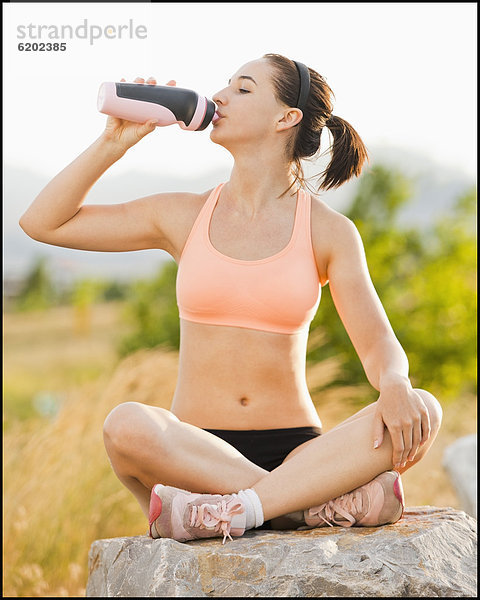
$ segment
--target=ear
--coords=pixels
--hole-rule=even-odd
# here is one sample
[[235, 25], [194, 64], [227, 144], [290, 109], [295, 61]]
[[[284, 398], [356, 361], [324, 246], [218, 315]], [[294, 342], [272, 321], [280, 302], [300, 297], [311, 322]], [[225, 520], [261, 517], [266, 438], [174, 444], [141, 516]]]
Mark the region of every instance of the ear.
[[293, 127], [299, 123], [303, 117], [303, 112], [298, 108], [289, 108], [284, 111], [283, 115], [277, 122], [277, 131], [283, 131], [289, 129]]

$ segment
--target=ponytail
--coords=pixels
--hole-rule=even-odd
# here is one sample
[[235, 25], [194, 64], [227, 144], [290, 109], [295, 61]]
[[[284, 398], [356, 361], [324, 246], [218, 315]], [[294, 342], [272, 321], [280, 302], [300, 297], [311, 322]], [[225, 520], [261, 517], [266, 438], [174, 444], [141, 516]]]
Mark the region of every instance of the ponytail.
[[353, 177], [360, 175], [364, 163], [368, 158], [367, 150], [357, 131], [345, 120], [335, 115], [331, 115], [326, 122], [326, 126], [332, 134], [333, 138], [333, 143], [331, 147], [332, 155], [331, 161], [325, 171], [322, 173], [323, 179], [319, 187], [322, 190], [327, 190], [338, 187]]

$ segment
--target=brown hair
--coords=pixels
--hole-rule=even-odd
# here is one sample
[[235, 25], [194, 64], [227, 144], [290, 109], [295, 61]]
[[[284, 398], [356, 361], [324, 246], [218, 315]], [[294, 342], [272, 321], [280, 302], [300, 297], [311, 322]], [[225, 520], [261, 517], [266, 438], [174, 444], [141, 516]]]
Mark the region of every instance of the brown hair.
[[[332, 114], [333, 107], [331, 97], [335, 96], [324, 78], [309, 67], [311, 85], [302, 120], [295, 127], [295, 132], [290, 138], [286, 148], [287, 157], [292, 163], [292, 171], [295, 177], [291, 187], [298, 181], [308, 187], [300, 160], [307, 158], [316, 158], [320, 148], [320, 138], [324, 127], [328, 128], [333, 135], [332, 157], [326, 169], [317, 175], [323, 178], [317, 190], [326, 190], [338, 187], [353, 177], [360, 175], [364, 163], [368, 158], [367, 149], [355, 129], [345, 120]], [[299, 73], [293, 61], [281, 55], [269, 53], [262, 56], [274, 66], [273, 83], [277, 99], [290, 107], [295, 107], [300, 84]]]

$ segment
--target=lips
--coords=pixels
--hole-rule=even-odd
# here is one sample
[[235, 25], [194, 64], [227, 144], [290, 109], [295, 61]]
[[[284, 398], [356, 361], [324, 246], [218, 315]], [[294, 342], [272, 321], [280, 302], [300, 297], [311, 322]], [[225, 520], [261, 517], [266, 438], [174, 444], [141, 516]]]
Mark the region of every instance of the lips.
[[212, 119], [212, 124], [215, 124], [219, 119], [223, 118], [223, 115], [217, 111], [216, 111]]

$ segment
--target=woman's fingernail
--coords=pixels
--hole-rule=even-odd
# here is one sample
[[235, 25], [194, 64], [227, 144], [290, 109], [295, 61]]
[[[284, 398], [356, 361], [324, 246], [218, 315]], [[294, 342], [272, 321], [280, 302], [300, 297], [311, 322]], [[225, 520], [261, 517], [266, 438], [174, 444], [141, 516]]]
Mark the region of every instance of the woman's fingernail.
[[378, 440], [375, 440], [373, 445], [374, 449], [378, 448], [379, 444]]

